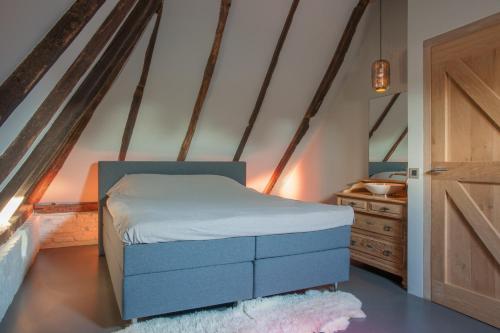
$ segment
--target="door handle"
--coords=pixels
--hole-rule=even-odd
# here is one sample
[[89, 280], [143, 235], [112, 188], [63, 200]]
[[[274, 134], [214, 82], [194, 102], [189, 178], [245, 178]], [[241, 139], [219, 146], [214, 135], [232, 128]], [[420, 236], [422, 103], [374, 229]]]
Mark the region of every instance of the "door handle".
[[442, 167], [437, 167], [435, 168], [431, 168], [433, 169], [429, 170], [429, 173], [433, 174], [434, 173], [442, 173], [448, 171], [448, 168]]

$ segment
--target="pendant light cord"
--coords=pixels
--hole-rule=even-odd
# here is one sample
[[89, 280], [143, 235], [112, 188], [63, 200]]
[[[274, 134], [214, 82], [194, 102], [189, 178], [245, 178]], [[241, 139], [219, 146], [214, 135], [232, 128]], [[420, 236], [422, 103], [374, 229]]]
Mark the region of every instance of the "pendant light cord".
[[382, 0], [379, 0], [379, 59], [382, 59]]

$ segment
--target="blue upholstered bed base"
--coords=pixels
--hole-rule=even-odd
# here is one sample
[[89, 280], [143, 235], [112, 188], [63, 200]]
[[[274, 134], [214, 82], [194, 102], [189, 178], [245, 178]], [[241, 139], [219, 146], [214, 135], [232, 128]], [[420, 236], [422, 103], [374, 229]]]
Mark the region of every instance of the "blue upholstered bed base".
[[148, 244], [124, 245], [114, 226], [111, 217], [104, 204], [106, 190], [126, 173], [154, 173], [185, 174], [187, 169], [189, 174], [218, 174], [227, 176], [245, 184], [245, 170], [244, 163], [220, 162], [99, 162], [99, 217], [101, 245], [105, 253], [117, 302], [123, 319], [131, 319], [227, 303], [345, 281], [349, 276], [349, 250], [350, 226], [313, 232], [251, 237], [241, 237], [202, 241], [183, 241]]

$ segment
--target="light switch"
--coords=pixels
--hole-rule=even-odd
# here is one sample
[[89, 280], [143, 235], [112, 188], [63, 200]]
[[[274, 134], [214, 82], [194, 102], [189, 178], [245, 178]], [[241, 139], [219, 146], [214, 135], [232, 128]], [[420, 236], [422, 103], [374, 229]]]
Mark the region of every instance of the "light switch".
[[408, 171], [408, 177], [414, 179], [418, 179], [419, 177], [419, 168], [409, 168]]

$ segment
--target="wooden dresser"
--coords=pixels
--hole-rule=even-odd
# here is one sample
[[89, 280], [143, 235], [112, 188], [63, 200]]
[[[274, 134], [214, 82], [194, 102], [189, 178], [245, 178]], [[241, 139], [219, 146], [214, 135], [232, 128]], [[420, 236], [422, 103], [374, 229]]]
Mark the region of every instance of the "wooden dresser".
[[387, 197], [373, 195], [364, 188], [363, 180], [350, 188], [336, 194], [338, 205], [348, 205], [354, 208], [355, 214], [355, 221], [352, 227], [351, 246], [351, 259], [355, 261], [373, 266], [401, 277], [403, 286], [406, 287], [407, 277], [407, 262], [406, 258], [407, 246], [407, 200], [406, 189], [394, 195]]

